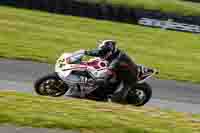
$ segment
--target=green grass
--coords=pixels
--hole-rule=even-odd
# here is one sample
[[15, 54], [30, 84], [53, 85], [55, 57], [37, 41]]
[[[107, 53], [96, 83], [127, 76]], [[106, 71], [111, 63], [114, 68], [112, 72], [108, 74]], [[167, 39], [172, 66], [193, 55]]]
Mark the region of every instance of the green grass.
[[144, 64], [159, 69], [160, 73], [158, 77], [166, 79], [172, 79], [196, 82], [200, 83], [200, 74], [199, 76], [200, 68], [200, 36], [197, 34], [179, 32], [162, 30], [163, 29], [148, 28], [140, 26], [119, 23], [115, 23], [107, 21], [98, 21], [90, 19], [68, 16], [64, 16], [33, 11], [10, 8], [0, 6], [0, 56], [7, 58], [30, 59], [45, 62], [54, 63], [57, 57], [63, 52], [69, 52], [80, 49], [80, 48], [87, 49], [96, 47], [96, 41], [102, 39], [116, 39], [119, 43], [119, 47], [128, 53], [131, 57], [135, 58], [137, 63]]
[[114, 5], [119, 5], [126, 6], [134, 8], [138, 8], [154, 10], [159, 10], [163, 12], [172, 13], [174, 13], [182, 15], [200, 15], [200, 4], [198, 3], [188, 2], [181, 0], [81, 0], [85, 2], [103, 3], [108, 3]]
[[137, 107], [120, 105], [112, 103], [103, 103], [84, 100], [80, 100], [59, 98], [52, 98], [37, 96], [33, 96], [29, 94], [12, 92], [1, 91], [0, 94], [0, 124], [8, 124], [20, 126], [25, 126], [40, 127], [53, 128], [72, 129], [79, 130], [83, 133], [200, 133], [200, 126], [198, 115], [194, 117], [191, 113], [179, 113], [172, 111], [168, 111], [160, 110], [156, 108], [151, 108], [145, 107], [139, 108]]

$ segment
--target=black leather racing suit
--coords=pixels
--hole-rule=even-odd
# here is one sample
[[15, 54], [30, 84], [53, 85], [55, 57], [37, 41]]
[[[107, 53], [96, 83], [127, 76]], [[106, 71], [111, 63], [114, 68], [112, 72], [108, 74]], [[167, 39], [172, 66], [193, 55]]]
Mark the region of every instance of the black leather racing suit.
[[[126, 99], [123, 99], [126, 97], [128, 86], [131, 86], [135, 84], [137, 79], [137, 65], [132, 61], [130, 57], [123, 52], [118, 49], [117, 50], [117, 51], [107, 59], [109, 66], [108, 65], [109, 70], [117, 75], [117, 79], [122, 80], [124, 83], [124, 88], [121, 88], [121, 90], [117, 91], [113, 94], [112, 100], [116, 102], [120, 102]], [[101, 50], [97, 49], [89, 51], [87, 51], [85, 53], [86, 55], [91, 56], [99, 57], [104, 56], [101, 54], [104, 54]], [[104, 80], [108, 80], [104, 82], [107, 83], [109, 84], [109, 81], [110, 77], [107, 78]]]

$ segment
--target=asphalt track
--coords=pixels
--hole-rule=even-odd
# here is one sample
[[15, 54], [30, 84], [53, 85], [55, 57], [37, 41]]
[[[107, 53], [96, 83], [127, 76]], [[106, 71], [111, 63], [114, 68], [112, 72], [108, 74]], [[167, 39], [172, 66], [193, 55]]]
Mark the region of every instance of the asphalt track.
[[72, 130], [67, 130], [55, 129], [41, 128], [25, 127], [18, 127], [11, 125], [1, 125], [0, 128], [0, 132], [3, 133], [80, 133], [80, 131]]
[[[145, 106], [153, 106], [162, 108], [167, 109], [184, 112], [199, 113], [200, 113], [200, 85], [196, 84], [178, 82], [171, 80], [164, 80], [152, 79], [148, 81], [151, 86], [152, 86], [153, 90], [153, 97], [149, 103]], [[51, 72], [53, 72], [54, 68], [52, 65], [47, 64], [43, 63], [39, 63], [28, 61], [9, 60], [5, 59], [0, 59], [0, 88], [2, 89], [15, 90], [22, 92], [34, 93], [33, 88], [33, 81], [42, 76]]]

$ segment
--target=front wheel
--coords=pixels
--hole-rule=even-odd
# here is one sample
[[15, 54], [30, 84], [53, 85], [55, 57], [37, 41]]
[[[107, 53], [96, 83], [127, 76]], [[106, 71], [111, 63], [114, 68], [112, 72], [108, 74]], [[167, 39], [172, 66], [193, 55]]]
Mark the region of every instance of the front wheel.
[[150, 85], [146, 83], [141, 83], [143, 84], [137, 84], [129, 91], [126, 99], [127, 99], [128, 104], [131, 104], [137, 106], [143, 106], [145, 104], [151, 99], [152, 95], [152, 90]]
[[38, 79], [34, 84], [35, 92], [39, 95], [50, 96], [54, 97], [58, 97], [63, 95], [67, 92], [68, 88], [68, 86], [58, 77], [57, 73], [51, 73], [53, 74], [49, 74], [43, 77]]

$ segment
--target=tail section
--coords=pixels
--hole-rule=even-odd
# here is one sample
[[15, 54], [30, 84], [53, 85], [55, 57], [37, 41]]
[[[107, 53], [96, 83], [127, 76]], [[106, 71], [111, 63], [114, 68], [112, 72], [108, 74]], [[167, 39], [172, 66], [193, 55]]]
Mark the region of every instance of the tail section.
[[155, 69], [149, 68], [142, 65], [137, 65], [137, 77], [138, 83], [142, 83], [151, 77], [156, 74], [158, 74], [158, 71]]

